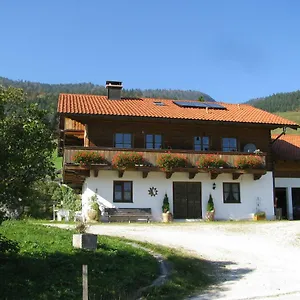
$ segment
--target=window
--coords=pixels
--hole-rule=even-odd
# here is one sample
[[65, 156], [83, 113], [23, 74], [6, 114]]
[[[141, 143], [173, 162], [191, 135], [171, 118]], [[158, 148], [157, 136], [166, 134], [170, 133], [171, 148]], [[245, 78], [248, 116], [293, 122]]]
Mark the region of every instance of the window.
[[200, 136], [196, 136], [195, 138], [194, 136], [194, 150], [199, 151], [208, 151], [209, 149], [209, 137], [205, 136], [201, 137]]
[[146, 149], [161, 149], [162, 147], [162, 135], [156, 134], [146, 134]]
[[158, 106], [165, 106], [164, 102], [158, 101], [154, 101], [153, 103]]
[[235, 138], [223, 138], [222, 141], [222, 150], [226, 152], [237, 151], [237, 139]]
[[223, 202], [226, 203], [240, 203], [240, 184], [238, 183], [223, 183]]
[[117, 148], [132, 148], [132, 134], [128, 133], [116, 133], [115, 136], [114, 146]]
[[113, 201], [116, 202], [130, 203], [133, 202], [132, 191], [132, 181], [114, 181], [114, 190]]

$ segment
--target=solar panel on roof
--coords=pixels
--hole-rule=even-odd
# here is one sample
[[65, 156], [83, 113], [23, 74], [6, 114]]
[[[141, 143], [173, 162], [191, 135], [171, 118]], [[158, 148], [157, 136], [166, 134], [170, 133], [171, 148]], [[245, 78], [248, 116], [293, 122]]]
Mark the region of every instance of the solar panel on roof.
[[221, 109], [227, 109], [225, 107], [219, 104], [213, 103], [207, 103], [208, 107], [212, 108]]
[[205, 108], [222, 109], [226, 109], [225, 107], [215, 103], [211, 103], [196, 101], [174, 101], [172, 102], [181, 107], [199, 108]]

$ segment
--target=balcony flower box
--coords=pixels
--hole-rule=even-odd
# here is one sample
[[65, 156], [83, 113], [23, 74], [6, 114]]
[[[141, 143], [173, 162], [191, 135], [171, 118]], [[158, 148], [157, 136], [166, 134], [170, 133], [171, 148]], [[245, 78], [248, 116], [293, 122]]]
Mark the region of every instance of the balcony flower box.
[[263, 169], [264, 167], [264, 161], [262, 157], [257, 155], [249, 155], [245, 156], [240, 156], [237, 158], [235, 160], [234, 164], [235, 168], [240, 169]]
[[223, 159], [220, 155], [210, 154], [203, 154], [202, 156], [201, 154], [197, 162], [197, 165], [199, 169], [220, 169], [228, 167], [227, 161]]
[[133, 152], [120, 152], [116, 154], [115, 155], [112, 160], [112, 165], [118, 169], [123, 170], [130, 168], [134, 168], [138, 166], [143, 166], [144, 164], [144, 159], [142, 154], [141, 153]]
[[73, 157], [73, 161], [78, 164], [83, 165], [107, 165], [107, 163], [103, 155], [95, 151], [78, 151]]
[[156, 162], [157, 166], [166, 172], [171, 172], [173, 169], [178, 168], [184, 168], [188, 166], [188, 164], [187, 157], [183, 155], [179, 154], [175, 154], [167, 153], [168, 154], [163, 154], [159, 156]]

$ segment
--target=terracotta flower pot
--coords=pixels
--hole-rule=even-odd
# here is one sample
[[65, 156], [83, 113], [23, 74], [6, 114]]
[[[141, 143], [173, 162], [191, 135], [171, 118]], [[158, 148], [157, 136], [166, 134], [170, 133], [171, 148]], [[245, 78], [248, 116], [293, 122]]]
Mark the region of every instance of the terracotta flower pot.
[[207, 211], [206, 214], [206, 220], [209, 221], [214, 221], [215, 213], [215, 211]]
[[97, 211], [93, 209], [89, 209], [87, 213], [88, 220], [91, 221], [95, 221], [93, 222], [100, 220], [98, 219], [98, 215], [99, 215]]
[[165, 223], [172, 222], [173, 218], [172, 214], [169, 212], [165, 212], [167, 213], [162, 213], [162, 222]]

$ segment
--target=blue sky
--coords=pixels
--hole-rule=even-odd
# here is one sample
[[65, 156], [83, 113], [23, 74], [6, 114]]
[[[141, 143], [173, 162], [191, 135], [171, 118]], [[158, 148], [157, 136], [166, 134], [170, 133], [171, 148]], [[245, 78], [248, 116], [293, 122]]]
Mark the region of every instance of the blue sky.
[[96, 0], [81, 1], [71, 0], [53, 0], [49, 1], [27, 0], [2, 0], [0, 10], [1, 41], [0, 54], [0, 76], [11, 78], [50, 83], [68, 83], [91, 82], [97, 84], [104, 84], [106, 80], [121, 80], [126, 88], [151, 88], [194, 89], [207, 93], [218, 101], [233, 102], [241, 102], [257, 97], [269, 95], [273, 93], [299, 90], [300, 51], [300, 1], [296, 0], [165, 0], [112, 0], [108, 1]]

